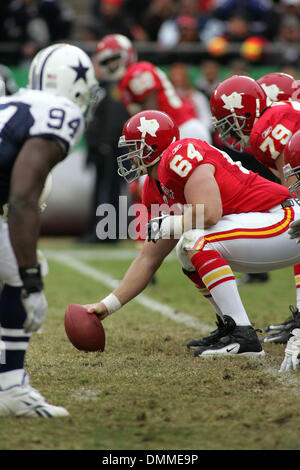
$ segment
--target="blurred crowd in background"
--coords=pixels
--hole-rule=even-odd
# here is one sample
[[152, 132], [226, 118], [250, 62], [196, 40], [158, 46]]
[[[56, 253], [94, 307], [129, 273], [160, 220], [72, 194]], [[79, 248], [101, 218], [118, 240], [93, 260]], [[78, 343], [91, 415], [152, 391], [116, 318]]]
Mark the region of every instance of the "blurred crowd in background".
[[[199, 118], [213, 136], [209, 103], [209, 99], [214, 88], [224, 77], [224, 66], [228, 77], [233, 74], [251, 75], [254, 66], [269, 65], [275, 70], [288, 73], [297, 79], [300, 66], [300, 0], [84, 0], [9, 0], [0, 2], [1, 27], [0, 32], [0, 73], [7, 81], [7, 93], [13, 93], [18, 88], [9, 70], [18, 67], [26, 67], [39, 49], [55, 42], [69, 42], [78, 45], [91, 55], [95, 55], [97, 42], [107, 34], [120, 33], [132, 40], [137, 51], [139, 60], [147, 60], [159, 66], [166, 66], [166, 70], [179, 95], [191, 101], [195, 107]], [[97, 221], [96, 210], [99, 204], [110, 203], [117, 206], [118, 197], [124, 189], [116, 168], [117, 142], [128, 115], [120, 100], [113, 84], [102, 83], [98, 76], [105, 93], [97, 111], [93, 124], [86, 132], [85, 165], [93, 167], [95, 177], [90, 197], [89, 221], [73, 225], [81, 234], [80, 240], [84, 242], [102, 242], [96, 237], [95, 228]], [[247, 164], [252, 170], [255, 165], [251, 159]], [[196, 68], [197, 74], [190, 73]], [[248, 156], [244, 156], [246, 165]], [[234, 159], [241, 158], [233, 155]]]
[[[169, 51], [180, 45], [199, 46], [201, 51], [220, 58], [230, 52], [239, 53], [249, 60], [274, 61], [274, 55], [281, 65], [288, 63], [298, 66], [300, 58], [299, 44], [300, 36], [300, 0], [87, 0], [83, 2], [79, 0], [8, 0], [0, 3], [1, 28], [0, 35], [1, 54], [5, 55], [4, 43], [13, 47], [7, 47], [6, 59], [13, 57], [19, 61], [30, 59], [38, 49], [56, 41], [97, 41], [106, 34], [117, 33], [123, 34], [141, 46], [150, 42], [156, 43], [156, 50]], [[284, 52], [283, 57], [278, 57], [278, 49], [274, 49], [274, 43], [280, 43]]]

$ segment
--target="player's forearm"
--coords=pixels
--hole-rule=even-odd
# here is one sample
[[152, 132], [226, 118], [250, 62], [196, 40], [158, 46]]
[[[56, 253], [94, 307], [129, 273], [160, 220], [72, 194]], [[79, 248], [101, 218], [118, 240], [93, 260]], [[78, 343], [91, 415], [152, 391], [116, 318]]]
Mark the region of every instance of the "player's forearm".
[[9, 207], [8, 220], [11, 243], [19, 266], [26, 266], [31, 265], [37, 262], [36, 255], [37, 243], [40, 227], [40, 217], [38, 203], [29, 202], [25, 202], [17, 200], [11, 200], [9, 203]]
[[222, 215], [222, 210], [219, 204], [194, 204], [188, 208], [185, 212], [183, 216], [183, 226], [185, 230], [190, 228], [195, 229], [209, 228], [217, 223], [220, 219]]
[[146, 258], [142, 255], [139, 255], [133, 262], [130, 266], [123, 279], [121, 283], [113, 292], [123, 306], [125, 304], [134, 298], [143, 291], [150, 281], [158, 268], [160, 264], [154, 263], [150, 259]]

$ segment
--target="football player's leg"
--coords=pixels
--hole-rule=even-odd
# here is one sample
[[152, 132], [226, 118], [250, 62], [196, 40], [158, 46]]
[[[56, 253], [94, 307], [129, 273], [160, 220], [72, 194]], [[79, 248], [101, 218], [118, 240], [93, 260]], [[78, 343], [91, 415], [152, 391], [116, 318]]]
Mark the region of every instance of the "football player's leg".
[[41, 395], [29, 386], [29, 380], [27, 375], [24, 370], [24, 365], [25, 355], [28, 347], [31, 334], [24, 331], [23, 326], [26, 317], [26, 313], [21, 300], [21, 292], [22, 284], [19, 276], [18, 269], [14, 254], [10, 244], [7, 226], [3, 221], [0, 221], [0, 278], [5, 281], [4, 287], [1, 294], [0, 303], [1, 342], [0, 369], [0, 416], [4, 416], [8, 415], [38, 417], [67, 416], [68, 412], [62, 408], [49, 405]]
[[[299, 263], [300, 252], [295, 240], [290, 240], [287, 233], [289, 218], [283, 209], [279, 208], [274, 210], [270, 213], [264, 214], [259, 213], [243, 215], [242, 214], [230, 216], [227, 221], [233, 222], [233, 226], [239, 227], [245, 233], [251, 226], [251, 232], [249, 232], [249, 238], [224, 239], [224, 231], [222, 241], [218, 241], [211, 245], [223, 255], [234, 270], [241, 272], [259, 272], [261, 271], [279, 269]], [[291, 314], [293, 315], [279, 325], [270, 325], [267, 329], [269, 334], [261, 340], [265, 342], [286, 343], [291, 330], [300, 326], [300, 314], [297, 308], [290, 306]], [[299, 265], [296, 265], [294, 269], [296, 285], [299, 279], [298, 272]], [[296, 205], [293, 209], [296, 217], [299, 217], [298, 213], [300, 208]], [[214, 239], [218, 239], [217, 233]]]
[[181, 264], [183, 273], [192, 281], [195, 286], [199, 291], [211, 304], [217, 316], [221, 318], [223, 317], [222, 313], [219, 307], [216, 303], [209, 291], [206, 287], [195, 268], [191, 262], [188, 254], [183, 245], [183, 239], [181, 238], [176, 246], [176, 250], [177, 256]]
[[[221, 310], [215, 301], [210, 292], [206, 287], [190, 260], [189, 256], [187, 252], [183, 247], [182, 238], [176, 246], [177, 255], [181, 264], [183, 273], [191, 280], [197, 289], [202, 294], [204, 298], [208, 300], [212, 306], [216, 314], [217, 320], [216, 322], [217, 328], [211, 332], [209, 336], [199, 338], [190, 340], [187, 344], [188, 349], [194, 349], [201, 346], [213, 344], [215, 342], [223, 335], [224, 331], [224, 318]], [[225, 318], [225, 324], [226, 322], [226, 316]]]
[[191, 261], [207, 289], [210, 293], [217, 305], [219, 305], [223, 314], [231, 316], [238, 325], [250, 325], [250, 321], [241, 300], [237, 287], [234, 274], [233, 274], [232, 270], [225, 259], [221, 257], [217, 251], [208, 249], [197, 251], [189, 251], [191, 257]]
[[224, 316], [224, 323], [219, 336], [216, 341], [208, 345], [202, 345], [196, 348], [194, 352], [195, 356], [220, 355], [242, 355], [255, 356], [264, 354], [255, 331], [251, 325], [243, 304], [239, 295], [234, 275], [226, 260], [221, 257], [219, 253], [214, 250], [190, 251], [191, 261], [208, 289], [218, 305], [220, 305]]
[[289, 306], [290, 314], [286, 319], [285, 317], [281, 323], [273, 324], [268, 325], [264, 331], [268, 334], [261, 339], [262, 342], [271, 342], [277, 344], [286, 344], [289, 338], [291, 331], [295, 328], [300, 328], [300, 264], [298, 264], [293, 267], [294, 271], [294, 277], [296, 289], [296, 306], [291, 305]]

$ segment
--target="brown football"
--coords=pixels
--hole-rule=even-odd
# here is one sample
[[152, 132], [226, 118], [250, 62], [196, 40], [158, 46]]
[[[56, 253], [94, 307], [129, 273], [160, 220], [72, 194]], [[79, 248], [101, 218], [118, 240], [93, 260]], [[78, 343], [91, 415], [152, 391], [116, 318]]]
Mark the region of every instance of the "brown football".
[[102, 323], [95, 314], [90, 314], [82, 305], [76, 304], [69, 304], [66, 310], [64, 322], [66, 334], [73, 346], [79, 350], [88, 352], [95, 351], [104, 351], [105, 345], [105, 332]]

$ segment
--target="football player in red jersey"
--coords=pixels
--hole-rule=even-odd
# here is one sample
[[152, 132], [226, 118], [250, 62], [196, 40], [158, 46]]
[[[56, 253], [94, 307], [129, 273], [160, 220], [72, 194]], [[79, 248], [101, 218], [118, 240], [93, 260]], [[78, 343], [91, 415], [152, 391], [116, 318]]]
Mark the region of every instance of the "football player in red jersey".
[[256, 80], [259, 84], [264, 90], [266, 94], [272, 102], [285, 101], [297, 101], [300, 97], [300, 89], [298, 81], [294, 79], [291, 75], [281, 72], [273, 72], [264, 75], [260, 77]]
[[[266, 84], [264, 88], [252, 78], [244, 76], [233, 76], [220, 83], [213, 92], [210, 103], [215, 127], [219, 130], [221, 140], [228, 146], [241, 151], [250, 144], [251, 151], [255, 158], [280, 178], [283, 185], [290, 185], [292, 181], [286, 182], [283, 171], [284, 161], [283, 153], [286, 145], [291, 137], [300, 127], [300, 101], [293, 100], [299, 98], [300, 87], [297, 81], [285, 74], [277, 73], [262, 77], [260, 81]], [[292, 316], [279, 325], [271, 325], [266, 328], [268, 334], [263, 340], [278, 343], [286, 343], [290, 332], [300, 321], [300, 265], [295, 265], [294, 270], [294, 275], [296, 290], [297, 308], [290, 306]], [[289, 99], [285, 101], [273, 101], [281, 95]]]
[[[137, 61], [137, 56], [132, 43], [126, 36], [119, 34], [110, 34], [105, 36], [98, 42], [95, 57], [95, 67], [99, 67], [100, 75], [104, 80], [117, 82], [121, 100], [128, 111], [131, 115], [143, 109], [157, 109], [168, 113], [179, 127], [181, 137], [193, 137], [202, 139], [211, 142], [211, 136], [209, 128], [204, 125], [197, 116], [196, 110], [189, 100], [185, 100], [179, 96], [171, 82], [163, 70], [149, 62], [141, 61]], [[129, 190], [137, 204], [140, 200], [139, 198], [141, 191], [144, 180], [142, 178], [139, 182], [129, 186]]]
[[[289, 185], [289, 190], [292, 196], [300, 206], [300, 196], [298, 192], [300, 188], [300, 130], [295, 132], [288, 142], [284, 150], [284, 175], [287, 182], [291, 176], [298, 178], [293, 184]], [[290, 225], [290, 230], [292, 238], [296, 238], [299, 237], [297, 241], [299, 244], [300, 240], [300, 232], [295, 230], [291, 230], [291, 226], [297, 227], [298, 225], [297, 221]]]
[[149, 62], [141, 61], [137, 61], [137, 57], [131, 41], [123, 35], [117, 34], [110, 34], [101, 39], [97, 44], [96, 59], [96, 66], [99, 66], [103, 79], [117, 81], [122, 101], [131, 115], [143, 109], [157, 109], [165, 112], [169, 114], [178, 126], [180, 130], [181, 137], [193, 137], [202, 139], [211, 142], [211, 137], [210, 132], [197, 117], [196, 111], [191, 105], [191, 103], [180, 98], [171, 82], [165, 73], [158, 67]]
[[[300, 216], [300, 206], [292, 204], [287, 188], [269, 181], [242, 167], [240, 163], [233, 162], [226, 153], [198, 139], [178, 139], [179, 133], [177, 126], [167, 114], [154, 110], [147, 110], [136, 114], [128, 120], [124, 127], [119, 146], [128, 148], [129, 152], [118, 157], [119, 171], [128, 183], [147, 171], [150, 184], [159, 186], [169, 207], [189, 205], [187, 210], [180, 214], [159, 216], [151, 219], [147, 224], [148, 238], [140, 254], [131, 265], [121, 283], [109, 296], [97, 303], [85, 305], [89, 312], [96, 312], [102, 319], [120, 308], [143, 290], [166, 256], [177, 245], [176, 250], [182, 265], [196, 286], [210, 295], [219, 310], [219, 327], [208, 337], [192, 343], [195, 356], [220, 355], [263, 355], [263, 350], [240, 298], [232, 270], [240, 272], [257, 272], [278, 269], [300, 261], [300, 254], [295, 241], [290, 239], [287, 233], [290, 221]], [[204, 206], [203, 224], [199, 227], [196, 214]], [[192, 221], [191, 230], [185, 230], [188, 221]], [[132, 165], [128, 170], [128, 160]], [[144, 199], [150, 196], [144, 193]]]
[[[284, 150], [284, 174], [287, 181], [291, 176], [295, 176], [298, 180], [289, 186], [289, 190], [292, 196], [296, 201], [299, 206], [300, 202], [299, 195], [300, 181], [299, 179], [300, 175], [300, 129], [291, 137]], [[291, 332], [285, 351], [285, 356], [280, 368], [280, 371], [284, 371], [295, 370], [299, 368], [300, 358], [300, 328], [293, 328]], [[300, 218], [290, 224], [288, 232], [291, 239], [296, 239], [298, 244], [300, 241]]]

